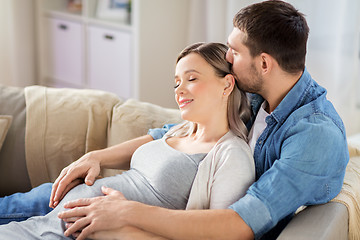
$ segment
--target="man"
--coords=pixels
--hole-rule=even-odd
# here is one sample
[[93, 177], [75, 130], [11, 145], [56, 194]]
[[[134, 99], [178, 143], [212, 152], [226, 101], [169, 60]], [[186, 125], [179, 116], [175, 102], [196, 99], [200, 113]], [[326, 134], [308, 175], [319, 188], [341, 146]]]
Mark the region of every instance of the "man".
[[[72, 209], [58, 215], [68, 222], [75, 222], [68, 225], [67, 235], [82, 229], [79, 239], [83, 239], [93, 232], [103, 237], [107, 234], [122, 234], [123, 239], [165, 239], [274, 239], [286, 225], [299, 206], [326, 203], [338, 194], [341, 188], [347, 162], [349, 158], [344, 127], [342, 122], [332, 105], [326, 98], [326, 91], [315, 82], [305, 68], [306, 45], [309, 31], [305, 18], [289, 4], [281, 1], [267, 1], [251, 5], [241, 10], [234, 18], [234, 28], [228, 39], [229, 50], [226, 57], [232, 65], [239, 87], [250, 93], [253, 117], [249, 124], [250, 131], [249, 142], [254, 154], [257, 181], [252, 185], [244, 196], [227, 209], [219, 210], [202, 210], [188, 211], [164, 209], [126, 200], [120, 193], [110, 189], [103, 189], [106, 196], [92, 199], [81, 199], [70, 203], [66, 206]], [[85, 177], [85, 182], [91, 185], [99, 172], [100, 165], [108, 164], [124, 150], [116, 147], [101, 153], [102, 160], [99, 154], [88, 155], [63, 171], [53, 186], [51, 205], [55, 205], [68, 185], [78, 177]], [[153, 137], [145, 136], [133, 141], [130, 149], [134, 149], [145, 142], [161, 137], [166, 130], [166, 129], [154, 129], [148, 133]], [[116, 217], [108, 218], [115, 211]]]

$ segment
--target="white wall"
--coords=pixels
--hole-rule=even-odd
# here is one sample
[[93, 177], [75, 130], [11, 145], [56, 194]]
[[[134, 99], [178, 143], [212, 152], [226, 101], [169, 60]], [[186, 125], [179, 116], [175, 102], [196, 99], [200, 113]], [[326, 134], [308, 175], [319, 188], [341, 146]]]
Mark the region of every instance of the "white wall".
[[0, 0], [0, 84], [12, 86], [26, 86], [35, 83], [36, 66], [35, 63], [35, 25], [34, 0]]
[[310, 32], [308, 44], [307, 63], [306, 65], [309, 71], [317, 82], [328, 90], [328, 97], [332, 102], [342, 118], [345, 124], [348, 136], [360, 132], [360, 97], [360, 73], [359, 75], [360, 61], [360, 1], [356, 0], [344, 0], [340, 1], [336, 0], [288, 0], [296, 7], [305, 14], [310, 28]]
[[7, 25], [7, 21], [9, 18], [9, 9], [8, 11], [9, 5], [7, 2], [2, 1], [1, 3], [0, 10], [0, 83], [2, 84], [6, 84], [6, 85], [10, 83], [11, 75], [11, 71], [6, 70], [10, 68], [10, 64], [11, 54], [9, 50], [10, 43], [9, 38], [7, 38], [5, 33], [6, 33], [10, 31], [8, 23]]

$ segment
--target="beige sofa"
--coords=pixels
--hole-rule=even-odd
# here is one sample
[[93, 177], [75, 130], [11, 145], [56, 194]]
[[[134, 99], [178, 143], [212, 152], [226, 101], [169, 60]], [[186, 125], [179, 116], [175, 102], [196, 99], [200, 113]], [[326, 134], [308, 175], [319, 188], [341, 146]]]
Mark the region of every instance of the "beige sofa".
[[[0, 87], [0, 122], [5, 126], [9, 126], [7, 134], [3, 127], [2, 135], [3, 145], [0, 154], [0, 172], [0, 192], [1, 196], [18, 191], [26, 191], [45, 182], [54, 181], [63, 168], [80, 157], [85, 153], [94, 150], [103, 148], [146, 134], [149, 128], [162, 127], [166, 122], [177, 123], [181, 121], [178, 110], [164, 108], [152, 104], [131, 100], [125, 101], [110, 93], [96, 90], [62, 89], [49, 88], [37, 86], [22, 88]], [[112, 171], [106, 171], [104, 175], [114, 174]], [[9, 117], [13, 117], [10, 125]]]
[[[178, 110], [163, 108], [159, 106], [131, 99], [125, 101], [110, 93], [95, 90], [57, 89], [34, 86], [23, 89], [1, 86], [0, 92], [0, 195], [4, 196], [19, 191], [26, 191], [42, 183], [55, 180], [61, 169], [87, 152], [109, 146], [146, 134], [149, 128], [161, 127], [166, 123], [177, 123], [181, 121]], [[332, 202], [324, 205], [308, 207], [297, 215], [283, 231], [278, 239], [333, 239], [339, 240], [348, 238], [348, 215], [347, 208], [341, 203]], [[103, 175], [107, 176], [118, 172], [118, 170], [104, 170]]]

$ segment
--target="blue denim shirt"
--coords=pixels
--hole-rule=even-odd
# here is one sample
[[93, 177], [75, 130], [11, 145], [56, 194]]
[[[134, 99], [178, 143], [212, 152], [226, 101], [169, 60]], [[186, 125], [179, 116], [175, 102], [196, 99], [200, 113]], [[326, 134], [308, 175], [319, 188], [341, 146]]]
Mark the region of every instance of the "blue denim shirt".
[[[302, 76], [277, 107], [266, 119], [267, 126], [257, 141], [254, 152], [254, 156], [256, 171], [256, 181], [248, 190], [245, 196], [229, 207], [237, 212], [252, 229], [255, 235], [255, 239], [259, 239], [266, 233], [272, 229], [273, 235], [264, 236], [265, 239], [270, 239], [278, 234], [291, 218], [299, 206], [327, 203], [338, 194], [342, 186], [346, 166], [349, 159], [345, 130], [343, 123], [333, 106], [326, 98], [326, 90], [317, 84], [305, 69]], [[263, 100], [259, 95], [251, 94], [251, 105], [254, 115], [249, 124], [251, 126]], [[162, 129], [155, 129], [148, 131], [155, 139], [161, 136], [173, 125], [167, 125]], [[282, 223], [275, 227], [282, 219], [286, 219]]]

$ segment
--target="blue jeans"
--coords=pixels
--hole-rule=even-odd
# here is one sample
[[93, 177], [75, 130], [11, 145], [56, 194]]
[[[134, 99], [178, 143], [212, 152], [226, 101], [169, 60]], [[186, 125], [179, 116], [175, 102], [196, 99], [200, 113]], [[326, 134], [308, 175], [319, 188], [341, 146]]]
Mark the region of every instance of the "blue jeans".
[[0, 224], [6, 224], [12, 221], [23, 221], [33, 216], [45, 215], [53, 209], [49, 207], [49, 201], [52, 187], [52, 183], [46, 183], [32, 189], [30, 192], [24, 193], [16, 193], [12, 195], [0, 198]]

